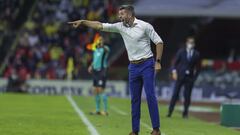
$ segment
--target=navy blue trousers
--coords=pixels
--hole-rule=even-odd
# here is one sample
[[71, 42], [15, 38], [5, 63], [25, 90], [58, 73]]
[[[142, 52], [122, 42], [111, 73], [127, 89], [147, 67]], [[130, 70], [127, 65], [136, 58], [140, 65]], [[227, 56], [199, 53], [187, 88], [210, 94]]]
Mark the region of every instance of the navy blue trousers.
[[191, 95], [194, 82], [194, 78], [193, 77], [185, 76], [183, 78], [179, 79], [175, 82], [174, 90], [170, 103], [169, 107], [169, 111], [168, 114], [171, 115], [172, 115], [173, 112], [177, 101], [178, 101], [179, 97], [179, 94], [182, 86], [184, 86], [185, 90], [184, 88], [184, 110], [182, 115], [184, 116], [188, 116], [188, 111], [191, 101]]
[[135, 132], [139, 132], [140, 129], [141, 103], [142, 88], [144, 87], [144, 88], [146, 95], [149, 113], [150, 115], [152, 126], [154, 128], [159, 128], [160, 126], [159, 114], [158, 107], [157, 99], [156, 99], [154, 87], [155, 81], [154, 58], [151, 58], [139, 64], [129, 64], [129, 81], [131, 97], [131, 103], [132, 127], [132, 131]]

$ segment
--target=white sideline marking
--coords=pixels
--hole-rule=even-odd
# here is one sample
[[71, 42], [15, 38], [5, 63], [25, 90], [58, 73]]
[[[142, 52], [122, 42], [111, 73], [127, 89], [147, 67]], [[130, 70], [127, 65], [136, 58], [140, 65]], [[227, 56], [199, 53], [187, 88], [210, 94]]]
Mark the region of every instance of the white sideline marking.
[[74, 109], [77, 113], [79, 117], [83, 120], [84, 123], [87, 127], [91, 134], [92, 135], [100, 135], [95, 128], [90, 122], [81, 110], [77, 105], [76, 103], [72, 98], [72, 96], [68, 95], [66, 96], [68, 100]]
[[114, 106], [111, 106], [110, 108], [117, 113], [121, 115], [125, 115], [123, 116], [129, 115], [127, 113]]
[[[123, 116], [129, 115], [127, 113], [114, 106], [111, 106], [111, 109], [120, 115], [125, 115]], [[152, 130], [152, 127], [146, 123], [145, 123], [141, 121], [140, 124], [144, 127], [150, 130]], [[166, 135], [166, 134], [162, 132], [162, 135]]]
[[[189, 111], [194, 112], [219, 112], [219, 109], [207, 107], [197, 106], [191, 106], [189, 109]], [[183, 107], [181, 106], [177, 106], [176, 109], [182, 111], [183, 111]]]
[[140, 124], [144, 127], [150, 130], [152, 130], [152, 127], [149, 125], [141, 121]]

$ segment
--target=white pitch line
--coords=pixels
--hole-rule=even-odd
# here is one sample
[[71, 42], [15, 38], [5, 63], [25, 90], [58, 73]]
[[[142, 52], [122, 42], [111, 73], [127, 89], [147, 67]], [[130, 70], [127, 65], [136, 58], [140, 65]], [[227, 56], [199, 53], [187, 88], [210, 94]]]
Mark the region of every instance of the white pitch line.
[[[117, 113], [121, 115], [125, 115], [123, 116], [129, 115], [127, 113], [114, 106], [111, 106], [111, 109]], [[152, 127], [146, 123], [145, 123], [141, 121], [140, 124], [144, 127], [150, 130], [152, 130]], [[167, 135], [164, 133], [162, 133], [162, 135]]]
[[152, 127], [149, 125], [141, 121], [140, 124], [144, 127], [150, 130], [152, 130]]
[[96, 129], [90, 122], [81, 110], [77, 105], [75, 101], [73, 100], [72, 96], [68, 95], [66, 96], [68, 100], [74, 109], [77, 113], [79, 117], [83, 120], [84, 124], [86, 125], [88, 129], [91, 134], [92, 135], [100, 135], [97, 131]]
[[111, 106], [110, 109], [111, 109], [117, 113], [121, 115], [125, 115], [123, 116], [129, 115], [127, 113], [114, 106]]

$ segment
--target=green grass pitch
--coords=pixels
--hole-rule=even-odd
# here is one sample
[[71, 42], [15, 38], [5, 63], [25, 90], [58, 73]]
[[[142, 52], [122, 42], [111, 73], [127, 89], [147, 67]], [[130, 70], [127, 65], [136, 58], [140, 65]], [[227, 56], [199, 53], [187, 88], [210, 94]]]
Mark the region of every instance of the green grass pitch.
[[[78, 115], [65, 96], [52, 96], [34, 95], [12, 94], [0, 94], [0, 134], [3, 135], [91, 135], [87, 127], [83, 121]], [[94, 101], [93, 97], [72, 96], [77, 105], [81, 110], [100, 135], [127, 135], [131, 130], [130, 103], [130, 99], [109, 98], [109, 116], [95, 116], [89, 115], [89, 112], [94, 110]], [[239, 135], [239, 131], [223, 127], [215, 124], [207, 123], [191, 117], [188, 119], [182, 119], [180, 114], [175, 113], [171, 119], [165, 117], [167, 110], [167, 106], [163, 105], [159, 105], [161, 117], [161, 130], [166, 135]], [[148, 113], [147, 105], [143, 101], [141, 111], [141, 130], [140, 135], [150, 135], [151, 129], [150, 119]]]

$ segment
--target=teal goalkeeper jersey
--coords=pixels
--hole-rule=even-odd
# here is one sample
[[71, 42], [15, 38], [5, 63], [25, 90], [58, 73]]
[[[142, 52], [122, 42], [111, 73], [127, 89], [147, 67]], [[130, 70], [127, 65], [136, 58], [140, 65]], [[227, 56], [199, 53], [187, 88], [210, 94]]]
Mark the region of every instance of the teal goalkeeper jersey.
[[103, 46], [106, 47], [108, 51], [104, 51], [106, 50], [102, 47], [100, 48], [96, 48], [96, 49], [93, 53], [93, 69], [96, 70], [100, 70], [108, 67], [108, 57], [110, 50], [108, 46]]

